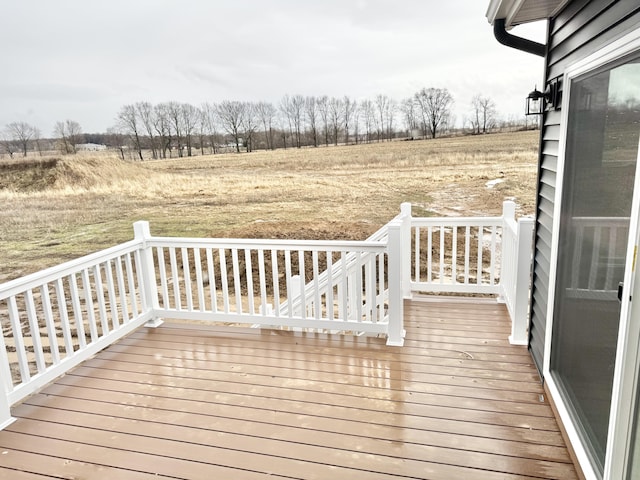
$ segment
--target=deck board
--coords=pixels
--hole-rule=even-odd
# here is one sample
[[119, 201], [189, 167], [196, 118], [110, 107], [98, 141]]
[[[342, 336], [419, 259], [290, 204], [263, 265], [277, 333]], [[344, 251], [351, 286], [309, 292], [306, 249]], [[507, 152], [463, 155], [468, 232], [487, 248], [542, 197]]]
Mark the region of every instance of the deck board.
[[526, 347], [508, 345], [509, 323], [504, 306], [489, 302], [420, 299], [406, 303], [406, 347], [387, 347], [382, 339], [168, 323], [156, 329], [141, 329], [112, 346], [12, 409], [17, 421], [0, 433], [0, 478], [263, 478], [267, 477], [305, 479], [340, 478], [358, 479], [407, 478], [434, 479], [573, 479], [577, 477]]

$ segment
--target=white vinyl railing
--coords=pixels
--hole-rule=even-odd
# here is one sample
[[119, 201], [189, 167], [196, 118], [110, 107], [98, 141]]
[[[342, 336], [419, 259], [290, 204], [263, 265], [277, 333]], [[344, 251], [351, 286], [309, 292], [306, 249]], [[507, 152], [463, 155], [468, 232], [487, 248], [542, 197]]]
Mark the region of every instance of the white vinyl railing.
[[531, 261], [531, 220], [514, 218], [515, 206], [507, 201], [502, 218], [411, 218], [411, 204], [403, 204], [399, 215], [365, 241], [304, 241], [176, 238], [151, 236], [148, 222], [135, 222], [133, 241], [0, 285], [0, 430], [12, 421], [9, 407], [140, 326], [157, 326], [166, 318], [331, 332], [386, 335], [388, 345], [404, 345], [403, 299], [410, 297], [412, 291], [497, 294], [506, 302], [514, 324], [511, 340], [518, 344], [526, 340], [528, 279]]
[[506, 304], [512, 320], [512, 333], [509, 340], [515, 344], [526, 344], [528, 339], [528, 307], [533, 246], [533, 219], [526, 217], [515, 220], [516, 204], [507, 200], [503, 206], [503, 215], [499, 217], [441, 217], [411, 218], [410, 263], [411, 268], [403, 270], [406, 284], [410, 284], [410, 290], [429, 293], [480, 294], [498, 294], [498, 299]]
[[8, 407], [26, 397], [54, 379], [145, 323], [152, 318], [153, 313], [144, 294], [144, 280], [142, 276], [140, 242], [136, 240], [0, 285], [0, 323], [3, 333], [0, 337], [0, 386], [4, 395], [0, 395], [0, 428], [9, 421]]
[[573, 233], [571, 270], [567, 294], [575, 298], [591, 299], [596, 298], [617, 300], [618, 281], [623, 277], [626, 256], [629, 227], [629, 217], [573, 217], [571, 221], [571, 228]]

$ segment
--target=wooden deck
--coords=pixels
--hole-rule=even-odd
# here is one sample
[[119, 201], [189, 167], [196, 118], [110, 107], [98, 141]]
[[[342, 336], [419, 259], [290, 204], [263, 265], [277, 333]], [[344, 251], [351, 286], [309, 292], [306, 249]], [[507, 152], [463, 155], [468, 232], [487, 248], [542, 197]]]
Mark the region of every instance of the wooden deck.
[[398, 478], [486, 480], [501, 479], [573, 479], [577, 477], [526, 348], [508, 345], [509, 322], [505, 307], [492, 302], [479, 303], [425, 298], [406, 303], [406, 347], [386, 347], [384, 340], [259, 330], [173, 324], [140, 330], [112, 346], [12, 410], [18, 420], [0, 433], [0, 479], [52, 478], [125, 479], [153, 478], [222, 479], [292, 478], [297, 479], [381, 479]]

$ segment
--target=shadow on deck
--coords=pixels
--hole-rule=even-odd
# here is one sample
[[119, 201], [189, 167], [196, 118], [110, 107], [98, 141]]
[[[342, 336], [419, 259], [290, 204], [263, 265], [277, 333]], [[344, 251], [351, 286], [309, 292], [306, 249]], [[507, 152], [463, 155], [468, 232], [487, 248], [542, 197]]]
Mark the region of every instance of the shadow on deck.
[[243, 329], [167, 323], [156, 329], [139, 329], [12, 409], [18, 420], [0, 433], [0, 478], [127, 478], [205, 478], [254, 479], [268, 476], [301, 479], [381, 479], [398, 478], [487, 480], [498, 479], [573, 479], [577, 477], [526, 347], [509, 345], [510, 322], [505, 306], [490, 302], [421, 297], [405, 304], [406, 343], [402, 348], [386, 346], [383, 338], [359, 338], [253, 329]]

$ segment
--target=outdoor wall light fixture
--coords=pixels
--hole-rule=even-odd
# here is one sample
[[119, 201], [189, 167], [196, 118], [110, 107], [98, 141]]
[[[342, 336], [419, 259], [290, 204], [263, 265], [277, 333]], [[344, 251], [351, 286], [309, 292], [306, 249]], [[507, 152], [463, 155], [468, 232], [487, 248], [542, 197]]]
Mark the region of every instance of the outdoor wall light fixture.
[[547, 108], [555, 110], [560, 106], [562, 97], [560, 88], [561, 82], [559, 77], [548, 82], [545, 92], [538, 91], [536, 86], [529, 94], [526, 99], [526, 106], [525, 115], [541, 115]]
[[526, 99], [526, 106], [525, 115], [538, 115], [544, 113], [545, 103], [545, 94], [537, 90], [536, 86], [533, 91], [529, 93]]

